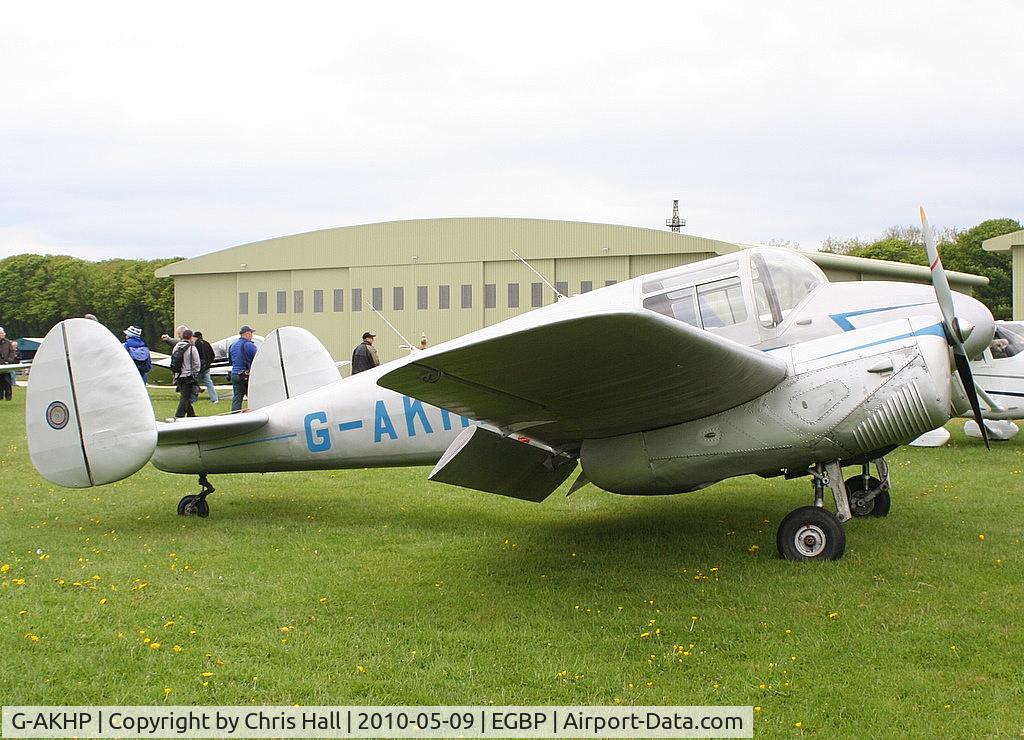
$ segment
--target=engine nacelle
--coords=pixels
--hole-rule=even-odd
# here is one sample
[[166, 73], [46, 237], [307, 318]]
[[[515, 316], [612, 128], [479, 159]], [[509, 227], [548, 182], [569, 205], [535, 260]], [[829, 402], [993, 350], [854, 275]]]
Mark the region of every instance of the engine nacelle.
[[661, 429], [583, 442], [580, 460], [589, 480], [605, 490], [627, 494], [660, 494], [686, 492], [732, 476], [804, 468], [824, 460], [847, 459], [907, 442], [949, 420], [953, 395], [948, 345], [938, 325], [913, 318], [776, 350], [785, 354], [790, 368], [787, 379], [759, 398], [716, 415]]

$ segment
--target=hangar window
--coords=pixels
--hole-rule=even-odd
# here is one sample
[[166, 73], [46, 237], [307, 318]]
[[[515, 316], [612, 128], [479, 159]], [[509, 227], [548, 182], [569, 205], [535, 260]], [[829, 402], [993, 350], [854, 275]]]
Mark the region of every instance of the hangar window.
[[606, 280], [605, 283], [605, 287], [612, 286], [610, 285], [615, 285], [617, 282], [617, 280]]
[[538, 307], [543, 305], [543, 284], [538, 282], [531, 284], [531, 307]]
[[580, 288], [580, 294], [589, 292], [593, 290], [593, 281], [581, 281]]
[[324, 312], [324, 290], [313, 290], [313, 312]]
[[361, 288], [354, 288], [351, 290], [352, 310], [354, 312], [359, 312], [362, 308], [362, 292]]
[[556, 281], [555, 286], [557, 292], [564, 296], [568, 297], [569, 293], [568, 282], [562, 281]]
[[300, 290], [295, 290], [293, 296], [293, 309], [294, 313], [302, 313], [304, 310], [304, 291]]
[[508, 308], [518, 308], [520, 299], [519, 294], [520, 285], [517, 283], [508, 283]]
[[267, 312], [268, 297], [267, 292], [263, 291], [257, 292], [257, 312], [260, 314], [266, 314]]
[[484, 296], [485, 308], [496, 308], [496, 284], [484, 284]]
[[344, 289], [334, 289], [333, 293], [334, 305], [334, 312], [344, 312]]
[[439, 285], [438, 292], [438, 309], [450, 309], [450, 285]]
[[277, 313], [287, 313], [287, 300], [286, 291], [276, 291], [276, 309]]
[[239, 313], [243, 315], [248, 314], [248, 292], [239, 292]]
[[426, 310], [428, 307], [428, 286], [417, 286], [417, 310]]
[[400, 286], [393, 287], [393, 309], [397, 311], [404, 310], [404, 287]]
[[472, 285], [464, 284], [461, 287], [461, 308], [472, 308], [473, 294]]
[[372, 307], [378, 311], [381, 311], [383, 307], [382, 304], [382, 296], [383, 292], [382, 288], [372, 288]]
[[747, 317], [746, 309], [743, 299], [741, 283], [739, 277], [733, 277], [699, 286], [697, 292], [700, 315], [704, 328], [711, 329], [727, 326], [745, 321]]

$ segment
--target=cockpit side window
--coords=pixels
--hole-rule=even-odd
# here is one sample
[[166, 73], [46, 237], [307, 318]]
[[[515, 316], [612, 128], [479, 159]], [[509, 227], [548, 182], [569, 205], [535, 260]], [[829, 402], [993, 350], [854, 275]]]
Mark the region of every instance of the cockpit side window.
[[711, 329], [728, 326], [746, 321], [747, 313], [743, 297], [741, 282], [737, 276], [699, 286], [697, 292], [700, 315], [704, 328]]
[[646, 308], [696, 327], [701, 329], [701, 324], [698, 318], [694, 302], [694, 289], [690, 287], [685, 289], [667, 292], [644, 300], [643, 305]]
[[1024, 350], [1024, 338], [1017, 334], [1002, 327], [997, 327], [995, 331], [995, 335], [993, 340], [989, 346], [993, 359], [1004, 359], [1015, 356]]
[[751, 271], [759, 321], [763, 327], [772, 327], [780, 325], [792, 310], [817, 287], [827, 281], [823, 272], [806, 258], [779, 250], [759, 250], [751, 255]]

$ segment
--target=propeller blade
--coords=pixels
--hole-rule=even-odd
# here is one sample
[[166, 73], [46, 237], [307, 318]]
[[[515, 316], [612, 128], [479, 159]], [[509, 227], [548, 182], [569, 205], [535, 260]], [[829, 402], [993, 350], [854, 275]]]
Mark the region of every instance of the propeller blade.
[[974, 418], [978, 425], [987, 449], [990, 449], [988, 436], [980, 406], [977, 392], [970, 367], [970, 363], [960, 346], [959, 351], [954, 348], [954, 360], [973, 412]]
[[923, 235], [931, 273], [933, 286], [943, 319], [943, 324], [948, 342], [952, 346], [956, 370], [960, 377], [986, 447], [990, 449], [988, 437], [979, 403], [977, 390], [970, 367], [970, 363], [963, 345], [965, 338], [955, 311], [952, 293], [941, 260], [935, 235], [927, 219], [924, 207], [919, 207]]

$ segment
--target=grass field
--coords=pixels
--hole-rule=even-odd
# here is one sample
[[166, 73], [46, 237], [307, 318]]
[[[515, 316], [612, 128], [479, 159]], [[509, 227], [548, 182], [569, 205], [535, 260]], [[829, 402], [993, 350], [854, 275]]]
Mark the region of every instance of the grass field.
[[[953, 442], [940, 450], [899, 449], [891, 457], [895, 489], [890, 517], [850, 522], [845, 559], [813, 566], [782, 562], [775, 556], [775, 526], [789, 510], [811, 502], [809, 482], [740, 478], [688, 496], [619, 497], [590, 487], [537, 505], [425, 482], [426, 469], [216, 476], [210, 519], [178, 518], [174, 509], [180, 496], [199, 489], [193, 479], [146, 469], [124, 482], [93, 490], [58, 490], [36, 474], [29, 461], [24, 429], [24, 388], [13, 403], [0, 403], [0, 700], [4, 704], [520, 704], [755, 705], [756, 737], [1016, 736], [1024, 730], [1023, 547], [1024, 439], [996, 444], [990, 453], [953, 425]], [[170, 390], [153, 390], [158, 416], [171, 416], [176, 398]], [[224, 409], [199, 401], [201, 413]]]

